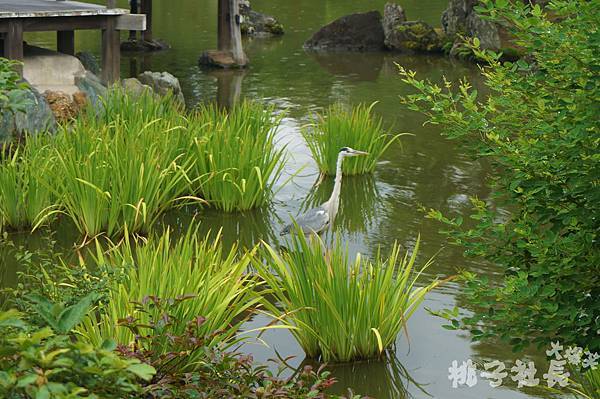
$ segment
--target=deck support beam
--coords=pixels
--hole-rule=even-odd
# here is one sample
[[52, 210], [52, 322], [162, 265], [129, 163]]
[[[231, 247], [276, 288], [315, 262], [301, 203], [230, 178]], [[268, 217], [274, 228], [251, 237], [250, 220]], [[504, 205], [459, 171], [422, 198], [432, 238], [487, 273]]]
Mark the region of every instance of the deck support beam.
[[61, 31], [57, 31], [57, 51], [64, 54], [71, 55], [75, 55], [75, 35], [73, 30], [65, 30]]
[[[23, 25], [22, 21], [16, 20], [9, 20], [8, 22], [7, 31], [4, 38], [4, 57], [10, 59], [22, 62], [24, 57], [23, 30]], [[22, 75], [22, 66], [17, 66], [17, 72]]]
[[153, 42], [152, 19], [152, 0], [141, 0], [141, 14], [146, 14], [146, 29], [142, 33], [142, 40], [146, 42]]
[[116, 28], [116, 17], [108, 17], [106, 24], [106, 28], [102, 30], [102, 79], [103, 83], [109, 86], [116, 82], [120, 79], [120, 37], [119, 32]]
[[221, 52], [229, 52], [236, 65], [243, 66], [247, 64], [247, 58], [243, 50], [240, 25], [241, 21], [241, 17], [239, 13], [239, 0], [219, 0], [218, 7], [218, 50]]

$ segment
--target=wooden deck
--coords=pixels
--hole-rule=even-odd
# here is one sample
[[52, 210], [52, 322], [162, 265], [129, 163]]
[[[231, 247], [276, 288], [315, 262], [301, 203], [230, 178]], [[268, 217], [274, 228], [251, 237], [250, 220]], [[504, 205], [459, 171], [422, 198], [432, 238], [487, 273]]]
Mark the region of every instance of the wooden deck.
[[75, 51], [74, 33], [76, 30], [93, 29], [102, 31], [102, 77], [105, 83], [109, 84], [118, 80], [120, 73], [120, 47], [119, 30], [146, 30], [146, 20], [144, 15], [129, 15], [129, 10], [114, 7], [114, 0], [108, 0], [106, 7], [98, 5], [72, 1], [48, 0], [0, 0], [0, 35], [4, 43], [4, 57], [17, 60], [23, 60], [23, 33], [33, 31], [57, 31], [57, 50], [63, 53], [73, 55]]

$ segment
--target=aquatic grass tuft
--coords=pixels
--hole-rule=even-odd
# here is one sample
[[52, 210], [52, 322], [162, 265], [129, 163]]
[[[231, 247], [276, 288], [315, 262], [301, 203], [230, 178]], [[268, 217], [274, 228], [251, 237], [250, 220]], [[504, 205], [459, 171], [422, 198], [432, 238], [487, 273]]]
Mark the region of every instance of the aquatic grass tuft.
[[[185, 140], [181, 126], [174, 124], [181, 120], [177, 109], [158, 113], [156, 106], [158, 100], [148, 100], [143, 97], [137, 107], [125, 106], [119, 113], [113, 112], [110, 123], [100, 123], [96, 114], [89, 111], [59, 132], [54, 147], [57, 165], [52, 176], [48, 176], [47, 185], [53, 187], [62, 204], [62, 209], [47, 213], [64, 213], [72, 220], [81, 233], [90, 236], [105, 234], [110, 237], [121, 236], [126, 229], [132, 234], [147, 234], [160, 216], [186, 194], [190, 182], [186, 174], [191, 166], [191, 160], [185, 160], [181, 155]], [[116, 104], [124, 104], [127, 100], [117, 91], [106, 99], [105, 110], [112, 110]], [[63, 181], [61, 185], [52, 184], [59, 180]], [[145, 104], [150, 104], [148, 110], [144, 109]]]
[[419, 239], [411, 255], [400, 256], [400, 246], [396, 243], [386, 259], [379, 252], [372, 261], [364, 259], [359, 254], [354, 262], [349, 259], [348, 250], [343, 248], [338, 238], [331, 250], [324, 251], [324, 246], [318, 237], [307, 237], [300, 234], [292, 236], [285, 252], [281, 253], [264, 243], [266, 263], [255, 262], [260, 275], [272, 291], [273, 301], [265, 305], [275, 318], [288, 326], [308, 357], [327, 362], [343, 362], [380, 357], [394, 343], [397, 336], [424, 299], [426, 294], [440, 283], [436, 280], [424, 286], [417, 287], [417, 279], [433, 261], [429, 260], [419, 271], [414, 271], [419, 245]]
[[275, 134], [282, 117], [273, 117], [273, 108], [256, 102], [242, 102], [229, 111], [221, 110], [215, 105], [201, 106], [190, 119], [189, 126], [199, 126], [200, 134], [195, 134], [195, 141], [190, 152], [195, 162], [191, 175], [196, 179], [195, 192], [215, 208], [228, 212], [243, 211], [264, 206], [273, 196], [275, 183], [283, 171], [284, 148], [277, 148], [275, 142]]
[[389, 130], [384, 129], [382, 119], [373, 116], [372, 112], [375, 102], [369, 106], [362, 104], [354, 107], [349, 110], [340, 103], [331, 106], [322, 114], [318, 114], [313, 122], [302, 130], [302, 134], [321, 172], [326, 175], [335, 175], [337, 158], [341, 148], [348, 147], [368, 152], [368, 156], [350, 158], [345, 160], [342, 168], [344, 175], [353, 175], [369, 173], [373, 172], [379, 159], [391, 144], [398, 139], [399, 135], [391, 135]]
[[42, 176], [54, 173], [54, 156], [47, 143], [48, 138], [41, 136], [35, 137], [28, 137], [23, 145], [12, 147], [6, 157], [0, 161], [0, 225], [7, 229], [14, 230], [30, 229], [34, 227], [46, 211], [56, 206], [56, 198], [49, 187], [43, 183]]
[[93, 344], [100, 344], [107, 338], [114, 339], [117, 343], [128, 345], [134, 341], [132, 330], [120, 325], [119, 320], [135, 314], [139, 317], [138, 324], [146, 324], [151, 318], [157, 320], [164, 316], [160, 314], [141, 314], [136, 311], [135, 303], [151, 300], [151, 298], [187, 298], [180, 306], [170, 309], [172, 319], [181, 322], [170, 327], [171, 333], [175, 335], [183, 333], [187, 323], [199, 317], [205, 318], [199, 330], [200, 336], [211, 336], [215, 332], [219, 332], [207, 346], [226, 344], [229, 339], [233, 338], [240, 326], [250, 314], [250, 310], [257, 305], [260, 299], [255, 293], [256, 279], [245, 272], [253, 254], [253, 250], [240, 257], [235, 246], [228, 252], [224, 252], [219, 237], [200, 239], [196, 228], [190, 228], [180, 239], [174, 240], [168, 230], [161, 237], [151, 237], [146, 244], [126, 238], [122, 242], [105, 253], [99, 246], [95, 256], [98, 266], [118, 268], [122, 277], [114, 280], [110, 287], [108, 303], [98, 310], [99, 316], [89, 315], [77, 331]]

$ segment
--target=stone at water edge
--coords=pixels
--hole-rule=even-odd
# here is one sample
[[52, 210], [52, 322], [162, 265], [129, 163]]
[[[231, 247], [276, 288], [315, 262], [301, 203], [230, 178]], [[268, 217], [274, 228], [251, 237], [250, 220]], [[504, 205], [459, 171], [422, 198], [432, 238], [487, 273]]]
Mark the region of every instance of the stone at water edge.
[[24, 112], [18, 112], [14, 114], [6, 110], [0, 110], [0, 148], [3, 144], [7, 144], [16, 138], [21, 137], [27, 133], [34, 135], [40, 133], [55, 133], [57, 125], [55, 118], [48, 104], [43, 96], [35, 89], [35, 88], [31, 87], [24, 91], [26, 96], [27, 104]]
[[240, 13], [243, 19], [240, 26], [242, 35], [260, 37], [278, 36], [284, 34], [283, 26], [275, 17], [252, 10], [249, 0], [242, 0], [239, 5]]
[[107, 88], [103, 85], [98, 77], [90, 71], [86, 71], [84, 74], [75, 78], [75, 84], [81, 92], [85, 93], [88, 99], [96, 110], [97, 109], [102, 106], [101, 99], [106, 96], [108, 92]]
[[129, 78], [121, 80], [121, 85], [124, 90], [126, 94], [135, 98], [138, 98], [144, 95], [151, 95], [156, 96], [153, 90], [150, 86], [142, 84], [137, 78]]
[[179, 80], [174, 76], [167, 72], [156, 72], [146, 71], [138, 76], [138, 80], [144, 85], [146, 85], [152, 88], [154, 92], [161, 96], [165, 96], [171, 92], [174, 98], [184, 104], [185, 101]]
[[100, 65], [98, 61], [95, 56], [88, 52], [78, 52], [75, 56], [81, 63], [86, 70], [92, 73], [97, 76], [100, 75], [101, 70]]
[[[452, 38], [459, 34], [471, 37], [477, 37], [480, 41], [480, 47], [486, 49], [497, 50], [501, 48], [501, 41], [498, 26], [492, 22], [481, 19], [477, 14], [473, 8], [479, 3], [478, 0], [450, 0], [448, 4], [448, 8], [443, 12], [441, 20], [442, 27], [445, 34]], [[461, 39], [456, 38], [454, 47], [457, 47]]]
[[384, 43], [385, 37], [382, 25], [382, 17], [380, 11], [369, 11], [371, 12], [353, 14], [342, 17], [334, 21], [323, 27], [304, 43], [304, 48], [308, 50], [325, 51], [379, 51], [385, 48]]
[[162, 40], [156, 39], [150, 41], [139, 39], [129, 39], [122, 42], [120, 46], [122, 51], [131, 52], [149, 52], [160, 51], [170, 49], [170, 45]]
[[388, 46], [389, 38], [393, 33], [394, 29], [400, 24], [406, 21], [406, 16], [404, 11], [400, 5], [395, 3], [386, 3], [384, 7], [384, 11], [382, 23], [384, 33], [385, 37], [385, 45]]
[[242, 68], [246, 67], [248, 63], [247, 59], [244, 55], [245, 60], [241, 63], [235, 61], [231, 52], [227, 51], [209, 50], [202, 53], [199, 59], [199, 65], [206, 67], [212, 68], [231, 69]]
[[423, 21], [407, 21], [399, 24], [394, 27], [386, 39], [386, 45], [391, 50], [405, 52], [442, 52], [442, 39], [434, 29]]

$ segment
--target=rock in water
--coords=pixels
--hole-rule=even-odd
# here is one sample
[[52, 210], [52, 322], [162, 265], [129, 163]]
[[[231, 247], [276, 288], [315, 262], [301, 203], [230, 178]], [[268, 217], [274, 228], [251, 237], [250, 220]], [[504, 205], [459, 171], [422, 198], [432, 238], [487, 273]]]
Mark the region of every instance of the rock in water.
[[95, 56], [88, 52], [79, 52], [74, 56], [79, 59], [84, 68], [89, 71], [95, 75], [100, 75], [101, 70], [100, 65], [98, 61]]
[[170, 93], [172, 93], [173, 97], [182, 103], [185, 101], [179, 81], [175, 76], [167, 72], [154, 72], [146, 71], [138, 76], [138, 80], [144, 85], [151, 87], [154, 91], [156, 93], [161, 96], [165, 96]]
[[437, 52], [442, 50], [442, 41], [440, 37], [433, 28], [424, 22], [420, 21], [407, 21], [399, 24], [395, 25], [386, 38], [386, 45], [389, 49], [404, 52]]
[[371, 11], [370, 12], [353, 14], [342, 17], [325, 26], [318, 31], [308, 40], [304, 43], [304, 48], [309, 50], [326, 51], [378, 51], [384, 49], [384, 40], [385, 38], [381, 20], [383, 20], [379, 11]]
[[14, 139], [22, 136], [27, 133], [34, 135], [40, 133], [53, 133], [56, 129], [56, 121], [52, 112], [44, 97], [33, 87], [29, 87], [24, 94], [27, 101], [24, 112], [13, 113], [7, 110], [0, 110], [0, 145], [8, 143]]
[[501, 47], [500, 37], [497, 25], [489, 21], [484, 20], [479, 17], [473, 8], [478, 4], [478, 0], [450, 0], [447, 8], [442, 15], [442, 27], [446, 35], [453, 37], [459, 34], [471, 37], [477, 37], [480, 41], [480, 48], [496, 50]]
[[242, 35], [264, 37], [281, 35], [284, 33], [283, 26], [275, 17], [252, 10], [249, 1], [246, 0], [239, 3], [240, 15], [244, 18], [240, 26]]
[[385, 45], [389, 47], [388, 41], [390, 37], [393, 33], [395, 28], [400, 24], [406, 21], [406, 16], [404, 11], [401, 6], [395, 3], [386, 3], [384, 10], [383, 19], [382, 24], [385, 37]]

